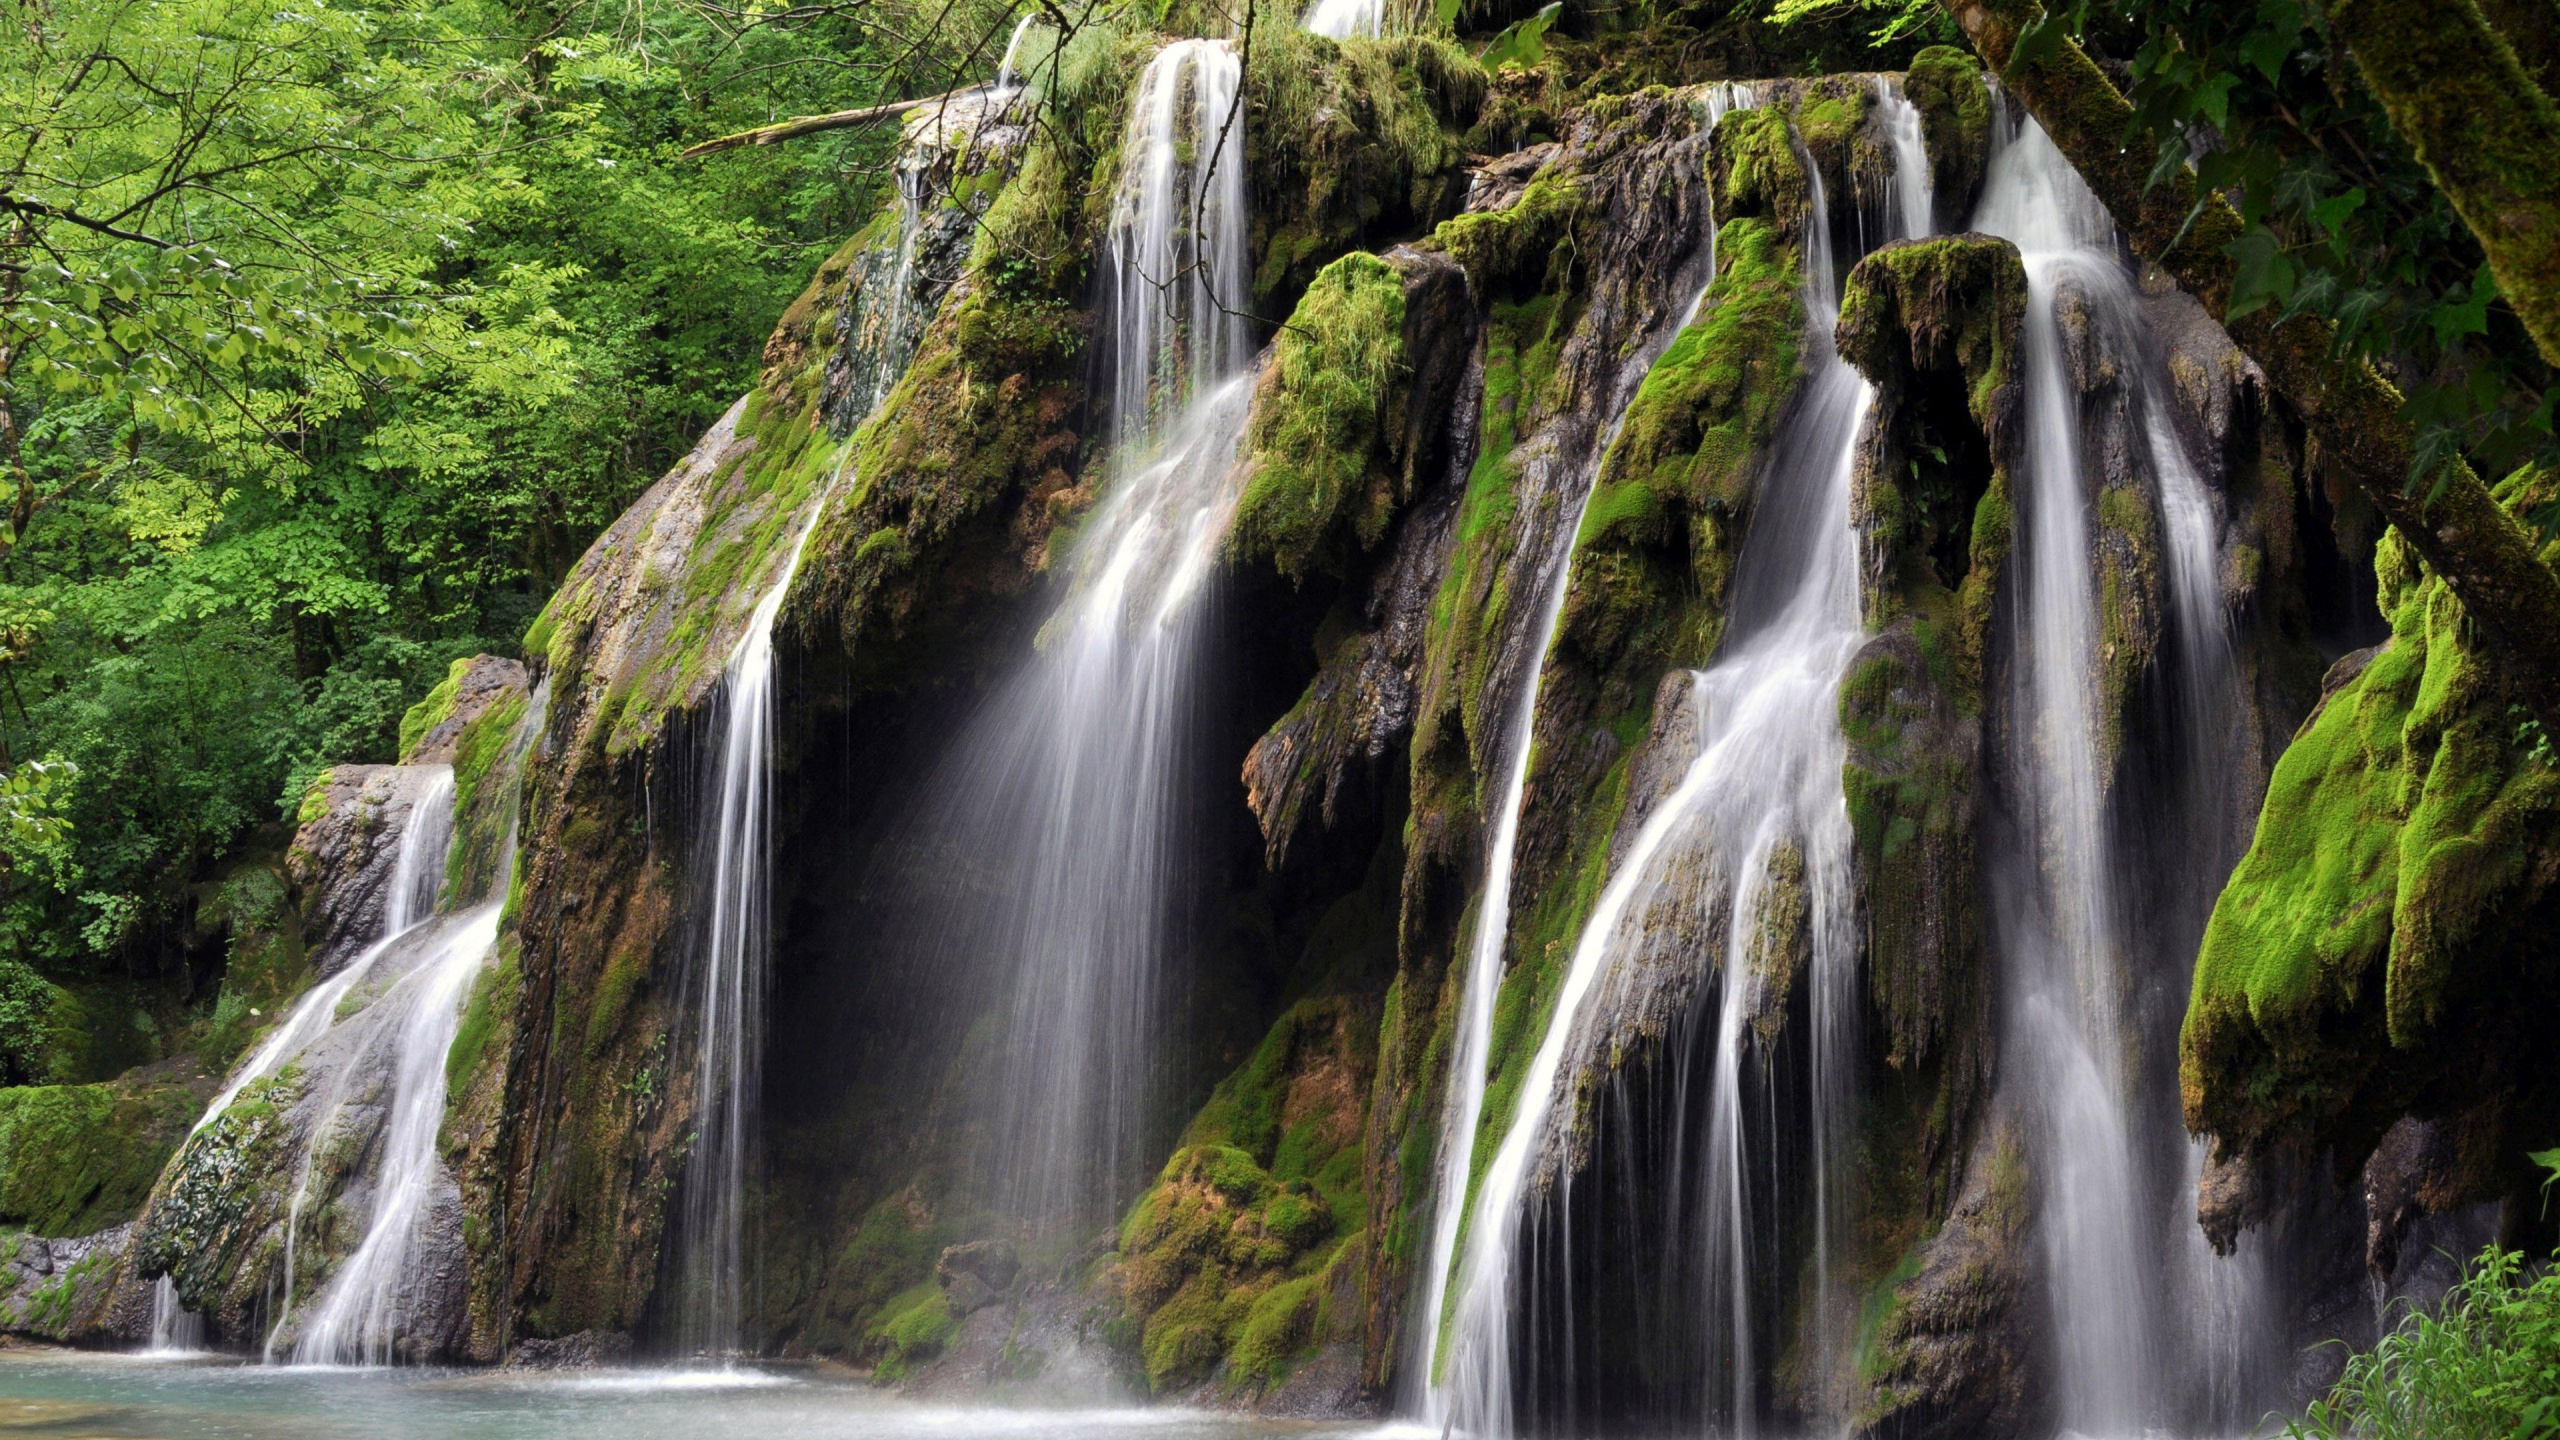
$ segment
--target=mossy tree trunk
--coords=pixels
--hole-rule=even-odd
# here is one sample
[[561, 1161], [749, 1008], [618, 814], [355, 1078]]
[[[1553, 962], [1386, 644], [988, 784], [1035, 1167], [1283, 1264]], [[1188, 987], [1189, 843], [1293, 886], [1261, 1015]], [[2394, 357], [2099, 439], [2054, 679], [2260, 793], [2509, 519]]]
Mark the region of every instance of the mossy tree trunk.
[[2560, 365], [2560, 170], [2551, 162], [2560, 151], [2560, 108], [2532, 82], [2511, 45], [2492, 29], [2474, 0], [2336, 0], [2329, 8], [2333, 25], [2393, 122], [2482, 245], [2493, 274], [2547, 361]]
[[[2324, 460], [2352, 480], [2450, 588], [2503, 657], [2518, 692], [2548, 732], [2560, 735], [2560, 577], [2540, 561], [2529, 534], [2461, 459], [2451, 460], [2430, 493], [2408, 485], [2415, 435], [2400, 392], [2365, 360], [2338, 352], [2334, 325], [2307, 315], [2279, 322], [2269, 310], [2225, 322], [2232, 339], [2255, 361], [2312, 432]], [[2076, 44], [2065, 38], [2015, 67], [2010, 64], [2020, 33], [2044, 14], [2038, 0], [1942, 0], [1977, 51], [2030, 111], [2126, 231], [2135, 252], [2158, 263], [2211, 311], [2226, 309], [2235, 266], [2223, 249], [2241, 231], [2241, 219], [2226, 201], [2211, 197], [2190, 225], [2196, 197], [2192, 172], [2182, 171], [2159, 186], [2149, 186], [2147, 158], [2123, 142], [2133, 115], [2129, 102]]]

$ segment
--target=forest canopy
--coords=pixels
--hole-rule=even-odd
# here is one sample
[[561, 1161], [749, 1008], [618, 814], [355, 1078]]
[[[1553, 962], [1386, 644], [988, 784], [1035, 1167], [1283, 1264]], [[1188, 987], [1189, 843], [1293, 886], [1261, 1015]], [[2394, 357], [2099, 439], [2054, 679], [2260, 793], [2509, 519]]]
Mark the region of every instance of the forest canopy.
[[876, 207], [894, 132], [851, 130], [692, 162], [678, 152], [701, 137], [865, 98], [936, 90], [992, 67], [1010, 19], [986, 6], [741, 8], [707, 0], [620, 5], [231, 0], [27, 4], [0, 40], [0, 675], [0, 1072], [27, 1073], [46, 982], [131, 981], [146, 1012], [182, 1002], [194, 895], [244, 844], [273, 851], [303, 789], [328, 763], [392, 759], [399, 716], [461, 655], [507, 651], [594, 534], [679, 455], [751, 379], [762, 339], [813, 265]]

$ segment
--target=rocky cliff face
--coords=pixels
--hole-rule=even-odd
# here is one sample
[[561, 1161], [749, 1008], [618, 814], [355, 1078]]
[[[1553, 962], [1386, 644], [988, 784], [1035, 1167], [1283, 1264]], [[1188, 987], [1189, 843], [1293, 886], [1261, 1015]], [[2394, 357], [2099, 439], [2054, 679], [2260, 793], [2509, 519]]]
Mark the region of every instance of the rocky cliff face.
[[[1447, 40], [1334, 41], [1258, 30], [1246, 74], [1256, 313], [1267, 319], [1221, 570], [1216, 694], [1201, 722], [1224, 758], [1199, 836], [1210, 931], [1179, 987], [1154, 1179], [1096, 1234], [1029, 1233], [984, 1193], [981, 1085], [1000, 1035], [986, 983], [931, 958], [913, 870], [967, 892], [974, 857], [910, 849], [946, 739], [1037, 636], [1105, 475], [1091, 256], [1106, 226], [1129, 86], [1158, 37], [1099, 26], [1077, 41], [1040, 124], [986, 100], [917, 126], [899, 200], [824, 263], [768, 342], [760, 381], [584, 557], [512, 658], [466, 661], [404, 724], [400, 765], [339, 767], [306, 798], [260, 961], [239, 971], [246, 1084], [191, 1134], [217, 1077], [194, 1073], [0, 1094], [0, 1155], [85, 1136], [79, 1175], [0, 1161], [0, 1217], [32, 1227], [0, 1272], [6, 1324], [55, 1337], [132, 1335], [161, 1274], [232, 1348], [282, 1342], [365, 1229], [389, 1097], [384, 1040], [366, 1016], [460, 924], [452, 912], [382, 946], [402, 842], [448, 772], [453, 821], [431, 888], [448, 912], [503, 901], [453, 1043], [409, 1357], [610, 1356], [665, 1342], [672, 1210], [700, 1124], [685, 981], [697, 957], [726, 669], [762, 608], [780, 655], [766, 1124], [747, 1199], [760, 1259], [752, 1344], [849, 1360], [924, 1393], [1148, 1394], [1305, 1413], [1371, 1408], [1412, 1380], [1453, 1033], [1503, 777], [1527, 761], [1481, 1156], [1508, 1126], [1577, 934], [1701, 741], [1693, 672], [1718, 657], [1778, 438], [1807, 369], [1806, 266], [1851, 244], [1895, 176], [1880, 83], [1918, 106], [1939, 223], [1968, 214], [1991, 145], [1992, 95], [1966, 56], [1924, 51], [1907, 73], [1599, 93], [1625, 46], [1493, 81]], [[2392, 639], [2318, 679], [2316, 567], [2345, 565], [2295, 424], [2201, 308], [2150, 276], [2137, 341], [2063, 306], [2104, 639], [2096, 701], [2110, 795], [2151, 795], [2183, 703], [2136, 368], [2171, 377], [2170, 426], [2215, 499], [2238, 692], [2221, 720], [2225, 785], [2162, 814], [2122, 802], [2130, 883], [2167, 895], [2221, 884], [2192, 858], [2257, 836], [2205, 934], [2180, 1053], [2187, 1119], [2222, 1139], [2205, 1206], [2216, 1239], [2272, 1221], [2305, 1295], [2335, 1297], [2341, 1234], [2387, 1269], [2416, 1217], [2504, 1192], [2511, 1128], [2554, 1098], [2466, 1083], [2465, 1047], [2521, 1047], [2494, 996], [2551, 979], [2530, 940], [2549, 905], [2550, 757], [2520, 740], [2437, 584], [2387, 542], [2378, 561]], [[2026, 270], [2007, 241], [1960, 233], [1879, 249], [1842, 273], [1836, 346], [1875, 388], [1852, 471], [1863, 640], [1838, 690], [1857, 935], [1856, 1120], [1832, 1295], [1783, 1296], [1771, 1405], [1884, 1436], [2031, 1434], [2052, 1415], [2032, 1138], [2004, 1101], [1991, 845], [2019, 778], [2003, 771], [2020, 603], [2012, 559]], [[1661, 1189], [1658, 1117], [1706, 1040], [1701, 1000], [1737, 926], [1761, 933], [1749, 1040], [1764, 1084], [1793, 1084], [1809, 1036], [1802, 856], [1776, 857], [1760, 914], [1723, 914], [1704, 851], [1675, 857], [1574, 1032], [1534, 1163], [1538, 1234], [1585, 1248], [1621, 1211], [1561, 1197]], [[1643, 1387], [1641, 1276], [1528, 1301], [1621, 1352], [1570, 1384]], [[2126, 991], [2156, 1045], [2174, 1031], [2188, 936], [2155, 933]], [[2354, 1167], [2391, 1133], [2359, 1194], [2331, 1194], [2318, 1158]], [[1768, 1242], [1786, 1273], [1811, 1272], [1809, 1231], [1788, 1222]], [[268, 1064], [299, 991], [327, 1014]], [[2308, 1301], [2284, 1320], [2306, 1338], [2353, 1327]], [[1507, 754], [1532, 683], [1529, 753]]]

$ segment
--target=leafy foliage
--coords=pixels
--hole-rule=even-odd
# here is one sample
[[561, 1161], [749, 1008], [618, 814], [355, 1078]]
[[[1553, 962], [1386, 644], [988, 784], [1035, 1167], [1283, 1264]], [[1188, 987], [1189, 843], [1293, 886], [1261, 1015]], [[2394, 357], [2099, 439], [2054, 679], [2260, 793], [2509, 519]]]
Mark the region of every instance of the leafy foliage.
[[109, 0], [31, 8], [0, 36], [0, 127], [22, 142], [0, 157], [0, 768], [0, 956], [59, 980], [108, 971], [179, 986], [197, 882], [257, 827], [278, 823], [324, 765], [393, 758], [401, 715], [460, 654], [508, 650], [587, 542], [749, 384], [765, 336], [814, 263], [876, 208], [892, 136], [863, 131], [688, 163], [677, 152], [705, 136], [890, 94], [929, 93], [990, 69], [1010, 21], [992, 4], [744, 11], [710, 0], [530, 4], [364, 0], [313, 9], [241, 0]]
[[2201, 196], [2228, 195], [2247, 227], [2227, 250], [2238, 267], [2228, 314], [2274, 309], [2283, 318], [2309, 313], [2336, 323], [2340, 348], [2372, 359], [2407, 395], [2419, 438], [2409, 483], [2425, 484], [2457, 453], [2483, 475], [2505, 474], [2527, 460], [2560, 458], [2552, 427], [2560, 386], [2492, 279], [2479, 244], [2366, 87], [2323, 12], [2302, 0], [2116, 0], [2094, 16], [2086, 2], [2020, 38], [2013, 65], [2072, 30], [2104, 48], [2129, 49], [2135, 120], [2128, 141], [2156, 153], [2155, 185], [2191, 161]]
[[2544, 1267], [2535, 1275], [2519, 1252], [2487, 1247], [2435, 1311], [2413, 1310], [2369, 1352], [2352, 1356], [2340, 1380], [2286, 1433], [2301, 1440], [2541, 1440], [2560, 1433], [2560, 1268]]

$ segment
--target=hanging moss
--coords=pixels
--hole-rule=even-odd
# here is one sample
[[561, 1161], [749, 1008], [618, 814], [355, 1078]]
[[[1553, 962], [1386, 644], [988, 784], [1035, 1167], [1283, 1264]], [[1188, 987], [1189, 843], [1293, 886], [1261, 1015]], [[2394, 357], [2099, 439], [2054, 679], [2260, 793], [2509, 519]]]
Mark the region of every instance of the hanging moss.
[[415, 751], [421, 738], [430, 730], [442, 724], [452, 714], [461, 682], [471, 665], [470, 658], [458, 658], [451, 663], [445, 676], [423, 697], [403, 714], [399, 727], [398, 753], [405, 756]]
[[1565, 624], [1568, 639], [1604, 670], [1628, 670], [1610, 703], [1614, 710], [1650, 694], [1652, 682], [1669, 663], [1702, 663], [1721, 636], [1725, 596], [1759, 464], [1800, 376], [1804, 320], [1797, 254], [1767, 221], [1742, 217], [1725, 223], [1718, 240], [1719, 273], [1698, 315], [1652, 366], [1626, 411], [1581, 523]]
[[[2553, 961], [2542, 931], [2550, 883], [2560, 872], [2560, 774], [2547, 739], [2508, 695], [2446, 586], [2423, 569], [2395, 530], [2376, 549], [2381, 603], [2393, 626], [2390, 641], [2326, 698], [2278, 760], [2252, 844], [2215, 905], [2197, 962], [2181, 1044], [2181, 1084], [2188, 1123], [2247, 1153], [2289, 1133], [2362, 1151], [2406, 1104], [2454, 1107], [2488, 1076], [2549, 1074], [2537, 1051], [2501, 1065], [2498, 1050], [2546, 1043], [2548, 1007], [2517, 1002], [2551, 992]], [[2511, 510], [2546, 502], [2560, 485], [2528, 468], [2499, 487]]]
[[1405, 300], [1401, 276], [1376, 256], [1354, 252], [1321, 271], [1278, 336], [1256, 395], [1244, 451], [1250, 471], [1227, 542], [1238, 559], [1270, 559], [1284, 575], [1302, 579], [1314, 569], [1331, 569], [1379, 542], [1404, 495], [1383, 453], [1402, 426]]
[[1794, 144], [1786, 112], [1775, 107], [1756, 107], [1726, 114], [1709, 137], [1709, 176], [1715, 214], [1725, 223], [1747, 217], [1772, 221], [1789, 240], [1797, 238], [1810, 207], [1809, 182]]
[[1300, 29], [1295, 12], [1284, 8], [1263, 13], [1254, 32], [1245, 92], [1252, 119], [1246, 135], [1253, 229], [1254, 307], [1273, 316], [1292, 303], [1326, 263], [1350, 248], [1424, 230], [1457, 208], [1464, 154], [1457, 137], [1473, 120], [1486, 94], [1485, 71], [1445, 37], [1412, 35], [1336, 41]]

